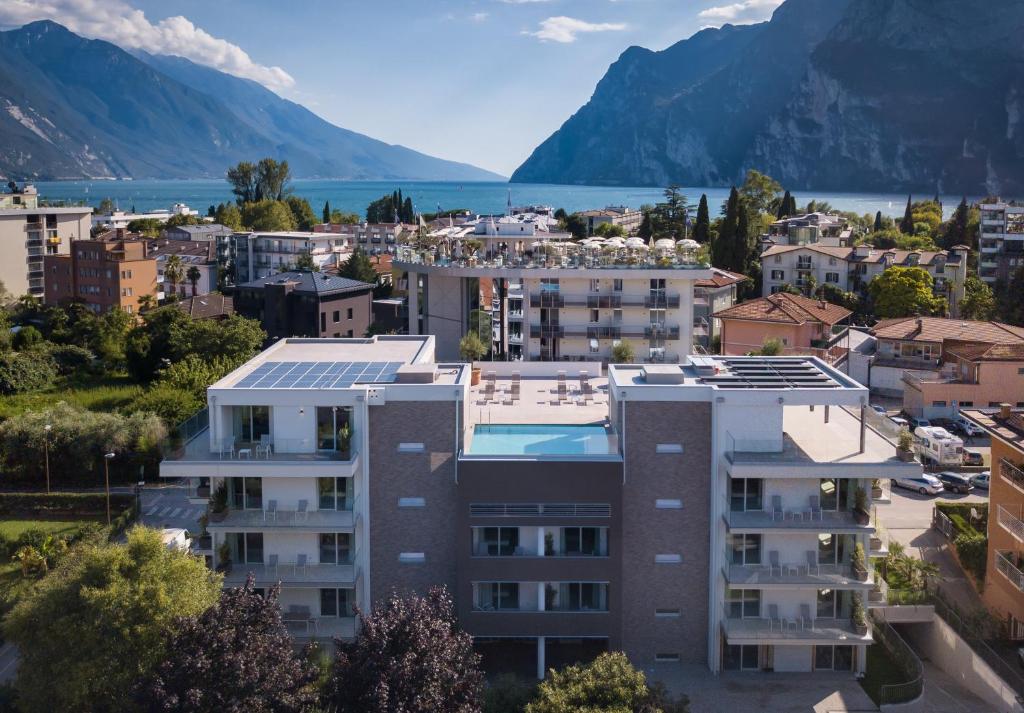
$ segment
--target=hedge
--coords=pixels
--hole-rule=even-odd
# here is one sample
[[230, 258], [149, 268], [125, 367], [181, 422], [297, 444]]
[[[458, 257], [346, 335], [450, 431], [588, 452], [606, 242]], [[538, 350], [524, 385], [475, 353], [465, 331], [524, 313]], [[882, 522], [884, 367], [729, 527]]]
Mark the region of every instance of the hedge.
[[972, 573], [979, 582], [984, 581], [986, 571], [988, 538], [984, 535], [959, 534], [954, 540], [954, 544], [958, 558], [965, 569]]
[[[50, 493], [25, 492], [23, 493], [0, 493], [0, 516], [26, 516], [35, 517], [44, 516], [57, 518], [61, 516], [88, 517], [106, 514], [106, 493]], [[135, 495], [114, 492], [110, 497], [112, 511], [120, 512], [134, 505]]]
[[[936, 508], [951, 519], [958, 533], [969, 534], [983, 534], [987, 530], [988, 510], [988, 503], [977, 502], [973, 503], [944, 503], [936, 503]], [[972, 522], [971, 515], [972, 510], [976, 511], [980, 517], [976, 524]]]

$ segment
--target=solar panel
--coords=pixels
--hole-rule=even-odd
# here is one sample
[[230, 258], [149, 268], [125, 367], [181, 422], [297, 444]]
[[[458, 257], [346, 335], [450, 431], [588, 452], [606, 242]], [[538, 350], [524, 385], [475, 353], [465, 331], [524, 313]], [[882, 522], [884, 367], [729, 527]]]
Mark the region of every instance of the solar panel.
[[395, 383], [400, 367], [405, 363], [400, 361], [387, 362], [266, 362], [258, 366], [236, 383], [232, 388], [257, 389], [339, 389], [348, 388], [358, 383]]
[[840, 384], [810, 362], [803, 361], [763, 359], [748, 359], [741, 360], [727, 359], [721, 360], [728, 370], [715, 375], [703, 377], [702, 381], [723, 388], [773, 389], [786, 388], [840, 388]]

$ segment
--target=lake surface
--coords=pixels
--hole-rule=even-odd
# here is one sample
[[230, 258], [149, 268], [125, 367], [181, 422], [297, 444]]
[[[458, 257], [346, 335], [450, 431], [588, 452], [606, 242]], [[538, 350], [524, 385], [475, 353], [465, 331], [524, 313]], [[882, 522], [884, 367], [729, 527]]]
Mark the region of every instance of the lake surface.
[[[515, 206], [541, 204], [564, 208], [570, 212], [613, 205], [639, 206], [654, 203], [662, 198], [662, 190], [658, 188], [577, 186], [491, 182], [346, 181], [336, 180], [302, 179], [292, 181], [293, 193], [309, 200], [318, 216], [327, 200], [332, 208], [363, 215], [368, 203], [400, 187], [404, 195], [411, 196], [417, 210], [423, 212], [464, 208], [477, 213], [504, 213], [509, 191]], [[142, 211], [168, 208], [175, 203], [185, 203], [205, 214], [207, 206], [233, 200], [228, 183], [222, 180], [206, 180], [63, 181], [34, 183], [42, 196], [52, 199], [83, 200], [94, 206], [109, 196], [121, 209]], [[798, 203], [802, 205], [811, 199], [828, 202], [836, 209], [864, 214], [882, 211], [883, 215], [902, 216], [908, 196], [899, 194], [836, 193], [808, 191], [795, 193]], [[728, 196], [729, 188], [686, 187], [682, 191], [694, 205], [703, 193], [707, 194], [713, 218]], [[961, 196], [943, 196], [942, 201], [947, 216], [960, 201]], [[922, 195], [914, 199], [931, 197]]]

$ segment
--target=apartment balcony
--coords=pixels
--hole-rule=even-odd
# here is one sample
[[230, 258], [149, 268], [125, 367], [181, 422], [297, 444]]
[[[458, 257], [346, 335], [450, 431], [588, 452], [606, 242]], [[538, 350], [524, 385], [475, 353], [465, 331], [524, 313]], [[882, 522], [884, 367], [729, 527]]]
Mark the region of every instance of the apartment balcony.
[[1016, 538], [1020, 542], [1024, 543], [1024, 521], [1021, 517], [1021, 506], [1016, 506], [1013, 510], [1003, 505], [998, 505], [997, 510], [997, 518], [999, 525]]
[[722, 618], [721, 626], [728, 644], [807, 645], [821, 643], [850, 644], [870, 644], [873, 640], [869, 630], [867, 634], [858, 634], [848, 619], [831, 619], [819, 618], [804, 623], [798, 616], [793, 619], [773, 620], [766, 618], [748, 618], [742, 619]]
[[231, 438], [217, 442], [211, 441], [208, 429], [203, 429], [184, 444], [165, 447], [163, 460], [160, 465], [160, 477], [351, 477], [357, 472], [359, 455], [354, 451], [317, 450], [314, 438], [295, 439], [273, 438], [269, 448], [258, 442], [235, 441]]
[[677, 326], [671, 326], [659, 324], [652, 324], [644, 328], [644, 338], [649, 339], [663, 339], [673, 341], [680, 339], [680, 328]]
[[60, 245], [62, 241], [61, 237], [57, 236], [50, 236], [45, 239], [46, 244], [51, 245]]
[[723, 517], [731, 534], [751, 533], [810, 532], [820, 533], [825, 532], [844, 534], [869, 534], [875, 531], [872, 523], [861, 523], [852, 511], [823, 511], [813, 514], [806, 505], [801, 507], [784, 506], [781, 513], [766, 511], [723, 512]]
[[996, 568], [1019, 592], [1024, 592], [1024, 572], [1018, 567], [1019, 561], [1015, 562], [1006, 552], [997, 552], [995, 559]]
[[523, 344], [523, 333], [509, 333], [508, 340], [509, 344]]
[[299, 614], [284, 612], [282, 617], [289, 632], [295, 639], [336, 639], [349, 640], [355, 638], [356, 622], [356, 617], [315, 617]]
[[25, 222], [25, 231], [38, 231], [43, 229], [43, 222]]
[[507, 318], [509, 322], [522, 322], [524, 317], [523, 313], [520, 309], [519, 311], [508, 311]]
[[1024, 491], [1024, 470], [1019, 466], [1002, 457], [999, 464], [999, 473], [1001, 478], [1008, 483], [1019, 490]]
[[279, 529], [286, 529], [290, 531], [312, 531], [316, 532], [329, 531], [353, 531], [355, 518], [352, 510], [302, 510], [228, 509], [222, 518], [214, 520], [218, 515], [212, 514], [207, 528], [212, 531], [251, 532], [262, 532]]
[[238, 586], [244, 584], [250, 574], [254, 575], [256, 586], [272, 586], [278, 583], [291, 586], [315, 588], [326, 587], [336, 587], [340, 585], [354, 585], [356, 577], [356, 567], [352, 564], [300, 564], [296, 562], [280, 562], [276, 565], [266, 564], [233, 564], [230, 571], [225, 574], [224, 584], [228, 586]]
[[869, 590], [875, 585], [870, 581], [863, 581], [856, 577], [850, 565], [834, 565], [830, 564], [810, 565], [803, 563], [784, 563], [779, 566], [757, 565], [728, 565], [723, 568], [723, 574], [730, 587], [736, 589], [790, 589], [798, 587], [805, 587], [815, 589], [858, 589]]

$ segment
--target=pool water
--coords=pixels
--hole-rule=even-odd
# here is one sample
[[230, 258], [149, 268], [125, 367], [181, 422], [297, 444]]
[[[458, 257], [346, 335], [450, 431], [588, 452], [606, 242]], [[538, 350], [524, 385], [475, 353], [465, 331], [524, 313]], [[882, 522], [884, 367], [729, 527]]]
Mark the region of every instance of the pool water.
[[612, 433], [602, 425], [530, 424], [477, 424], [474, 428], [467, 455], [538, 455], [607, 455], [615, 452], [613, 442], [609, 437]]

